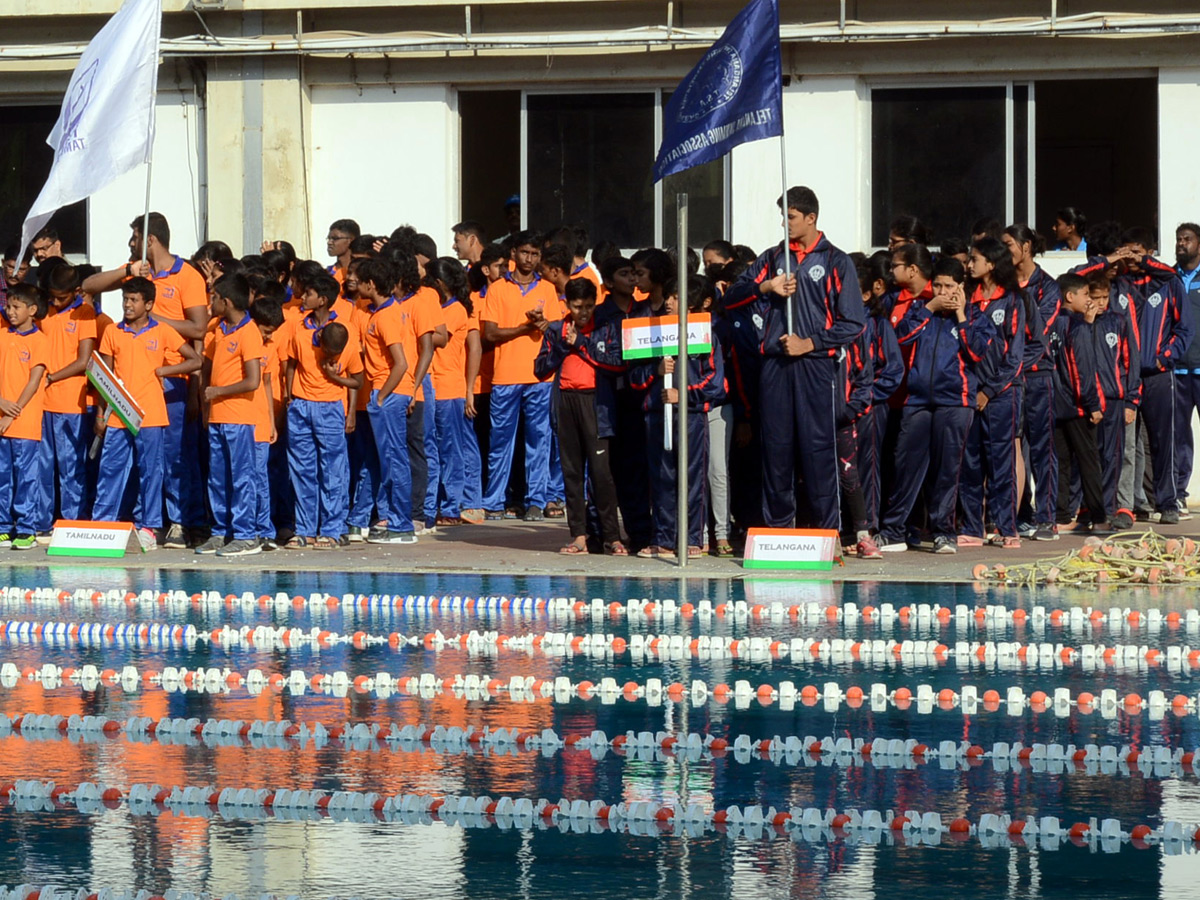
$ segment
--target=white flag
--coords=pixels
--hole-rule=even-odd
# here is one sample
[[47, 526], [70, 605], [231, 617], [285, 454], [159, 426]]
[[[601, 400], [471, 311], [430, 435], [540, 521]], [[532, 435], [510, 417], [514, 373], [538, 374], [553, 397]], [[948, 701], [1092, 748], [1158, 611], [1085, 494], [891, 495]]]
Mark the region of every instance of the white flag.
[[141, 163], [149, 162], [154, 138], [158, 52], [162, 14], [162, 0], [127, 0], [88, 45], [70, 80], [59, 118], [46, 142], [56, 151], [49, 177], [24, 222], [19, 260], [35, 235], [60, 208], [90, 196]]

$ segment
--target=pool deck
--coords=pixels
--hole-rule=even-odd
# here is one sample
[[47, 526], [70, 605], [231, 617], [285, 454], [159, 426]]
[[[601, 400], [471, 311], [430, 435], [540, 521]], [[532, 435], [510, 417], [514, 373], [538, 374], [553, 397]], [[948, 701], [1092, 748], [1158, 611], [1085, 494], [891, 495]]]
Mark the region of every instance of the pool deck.
[[[617, 558], [603, 555], [567, 556], [557, 551], [569, 538], [562, 521], [531, 523], [505, 521], [442, 528], [411, 546], [358, 544], [332, 551], [276, 551], [243, 558], [200, 556], [191, 551], [159, 549], [146, 555], [132, 549], [124, 559], [81, 559], [77, 557], [48, 557], [44, 548], [10, 553], [5, 561], [12, 565], [53, 566], [177, 570], [217, 567], [223, 570], [265, 571], [520, 575], [665, 578], [736, 579], [747, 577], [820, 578], [841, 581], [882, 581], [959, 583], [972, 581], [972, 570], [979, 562], [1017, 564], [1060, 556], [1082, 545], [1083, 537], [1065, 534], [1056, 542], [1025, 541], [1020, 549], [960, 549], [956, 555], [935, 555], [927, 550], [888, 554], [882, 560], [866, 561], [850, 558], [827, 574], [743, 568], [739, 560], [704, 556], [681, 569], [673, 559]], [[1200, 536], [1199, 518], [1168, 527], [1138, 523], [1135, 530], [1153, 529], [1164, 535]]]

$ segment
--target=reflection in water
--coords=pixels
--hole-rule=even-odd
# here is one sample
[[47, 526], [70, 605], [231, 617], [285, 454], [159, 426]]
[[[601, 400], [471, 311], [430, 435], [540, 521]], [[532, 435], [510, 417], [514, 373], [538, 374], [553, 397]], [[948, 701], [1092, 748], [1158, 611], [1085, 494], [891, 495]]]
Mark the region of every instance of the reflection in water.
[[[877, 847], [846, 840], [815, 843], [718, 835], [641, 837], [625, 834], [320, 821], [235, 821], [174, 815], [136, 816], [125, 806], [93, 815], [67, 809], [31, 814], [0, 804], [0, 882], [249, 895], [556, 898], [583, 893], [660, 898], [725, 896], [854, 898], [968, 886], [973, 897], [1192, 897], [1200, 869], [1195, 855], [1126, 848], [1112, 855], [1078, 847], [985, 849], [977, 840], [911, 847], [889, 837]], [[1108, 772], [1025, 766], [833, 765], [814, 757], [788, 761], [582, 752], [442, 753], [394, 748], [210, 746], [200, 740], [0, 737], [0, 782], [39, 778], [70, 786], [85, 780], [124, 788], [137, 783], [471, 795], [696, 803], [710, 809], [735, 805], [937, 811], [945, 820], [989, 814], [1057, 816], [1067, 823], [1115, 816], [1126, 826], [1200, 820], [1200, 782], [1193, 774], [1114, 767]], [[571, 735], [693, 731], [722, 737], [827, 736], [883, 740], [1052, 743], [1195, 750], [1200, 743], [1197, 716], [1034, 713], [886, 710], [760, 705], [574, 701], [568, 704], [460, 701], [449, 694], [432, 699], [234, 691], [217, 695], [68, 687], [49, 691], [23, 680], [0, 694], [1, 713], [210, 718], [506, 727]], [[631, 661], [499, 651], [493, 655], [342, 646], [277, 652], [56, 646], [7, 637], [0, 658], [17, 666], [219, 666], [275, 672], [432, 673], [586, 679], [775, 683], [951, 687], [1100, 690], [1196, 694], [1196, 669], [1137, 666], [1086, 671], [1083, 667], [908, 666], [893, 658], [880, 665], [782, 659], [763, 665], [735, 658]], [[166, 573], [55, 569], [9, 570], [0, 581], [30, 587], [215, 590], [222, 593], [448, 593], [699, 600], [763, 603], [987, 604], [1187, 609], [1194, 600], [1167, 590], [1004, 592], [974, 586], [842, 585], [757, 579], [735, 582], [298, 574]], [[180, 614], [139, 606], [53, 613], [4, 600], [2, 619], [188, 622], [203, 628], [265, 623], [418, 635], [436, 627], [451, 635], [481, 625], [475, 615], [439, 616], [353, 606], [192, 607]], [[495, 615], [485, 625], [508, 634], [552, 630], [661, 633], [838, 637], [845, 633], [837, 623], [800, 626], [787, 619], [549, 620], [535, 616]], [[1012, 640], [1197, 646], [1200, 636], [1183, 628], [1080, 634], [1029, 624], [1004, 634], [965, 633], [935, 621], [862, 625], [862, 639]]]

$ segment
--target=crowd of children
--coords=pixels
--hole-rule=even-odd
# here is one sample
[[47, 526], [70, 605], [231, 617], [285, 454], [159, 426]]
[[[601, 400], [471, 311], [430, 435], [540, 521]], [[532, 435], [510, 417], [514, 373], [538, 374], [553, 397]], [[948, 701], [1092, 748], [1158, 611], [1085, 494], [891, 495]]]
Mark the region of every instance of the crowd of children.
[[[924, 225], [907, 215], [891, 224], [889, 248], [870, 255], [839, 251], [820, 231], [818, 197], [802, 186], [780, 198], [789, 238], [761, 254], [718, 240], [688, 254], [686, 286], [673, 253], [650, 247], [629, 255], [572, 227], [515, 233], [494, 244], [474, 221], [453, 227], [453, 256], [439, 257], [435, 240], [405, 225], [386, 236], [365, 235], [350, 218], [332, 223], [326, 241], [332, 264], [298, 259], [290, 244], [272, 240], [241, 260], [215, 240], [185, 259], [171, 251], [169, 223], [155, 212], [131, 223], [130, 260], [107, 272], [67, 263], [52, 229], [35, 239], [36, 269], [6, 257], [0, 372], [0, 546], [26, 550], [47, 538], [55, 518], [133, 521], [142, 544], [234, 557], [283, 548], [333, 549], [355, 541], [408, 545], [439, 528], [504, 519], [566, 518], [570, 538], [560, 552], [675, 557], [677, 457], [663, 441], [670, 408], [687, 423], [687, 555], [731, 556], [749, 528], [802, 526], [839, 530], [846, 550], [865, 559], [927, 545], [935, 552], [1057, 538], [1061, 530], [1125, 529], [1138, 517], [1179, 522], [1192, 466], [1191, 415], [1200, 404], [1200, 343], [1191, 340], [1200, 294], [1200, 225], [1178, 226], [1175, 267], [1159, 261], [1151, 230], [1088, 223], [1074, 209], [1061, 212], [1054, 232], [1068, 249], [1086, 248], [1087, 261], [1054, 280], [1036, 263], [1045, 241], [1026, 224], [977, 223], [969, 240], [943, 239], [935, 253]], [[691, 312], [711, 315], [711, 351], [691, 355], [684, 373], [673, 358], [625, 359], [621, 340], [626, 321], [674, 314], [684, 296]], [[102, 404], [84, 373], [95, 354], [140, 408], [138, 423]], [[99, 295], [120, 292], [120, 322], [99, 313]]]

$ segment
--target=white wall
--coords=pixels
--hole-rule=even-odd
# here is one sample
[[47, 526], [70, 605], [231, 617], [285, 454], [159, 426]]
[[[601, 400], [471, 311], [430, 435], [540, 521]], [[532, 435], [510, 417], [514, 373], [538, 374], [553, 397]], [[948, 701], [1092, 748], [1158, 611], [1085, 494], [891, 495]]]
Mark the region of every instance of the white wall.
[[[185, 93], [160, 88], [157, 98], [156, 125], [150, 199], [151, 209], [165, 215], [171, 227], [171, 249], [181, 255], [189, 257], [202, 240], [205, 178], [202, 115], [189, 88]], [[111, 269], [128, 260], [129, 223], [145, 210], [146, 167], [139, 167], [92, 196], [88, 203], [88, 262]]]
[[[863, 206], [869, 196], [868, 176], [870, 165], [865, 90], [854, 76], [804, 77], [783, 90], [788, 185], [806, 185], [815, 191], [821, 203], [820, 227], [834, 244], [847, 252], [865, 248], [868, 209]], [[761, 250], [782, 240], [782, 221], [774, 203], [782, 192], [779, 139], [771, 139], [739, 146], [732, 153], [732, 240]]]
[[312, 242], [317, 259], [324, 259], [325, 236], [329, 224], [338, 218], [353, 217], [365, 233], [388, 235], [399, 224], [409, 224], [435, 238], [440, 253], [448, 253], [459, 206], [459, 130], [455, 92], [449, 86], [363, 86], [361, 94], [355, 86], [317, 86], [312, 89]]

